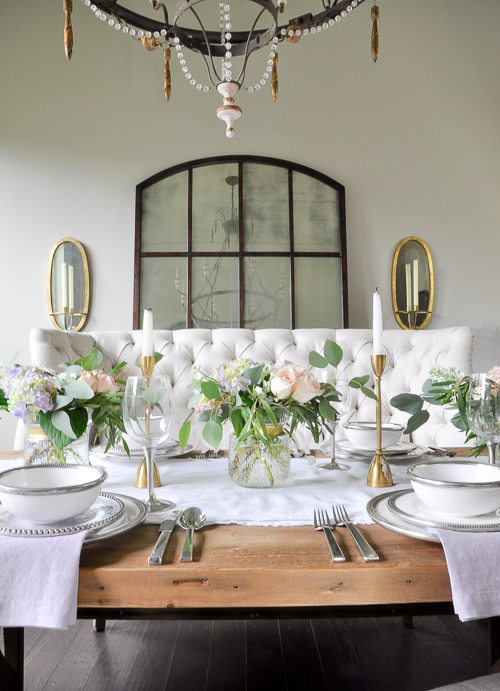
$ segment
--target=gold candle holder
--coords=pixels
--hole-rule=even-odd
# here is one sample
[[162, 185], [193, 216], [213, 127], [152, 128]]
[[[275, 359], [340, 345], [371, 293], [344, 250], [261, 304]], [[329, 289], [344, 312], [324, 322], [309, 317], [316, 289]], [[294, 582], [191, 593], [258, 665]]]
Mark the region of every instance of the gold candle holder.
[[385, 368], [386, 360], [386, 355], [371, 355], [371, 362], [376, 381], [378, 402], [377, 400], [376, 426], [377, 432], [377, 449], [368, 471], [367, 484], [368, 486], [380, 488], [393, 486], [392, 475], [390, 467], [382, 451], [382, 425], [381, 418], [382, 414], [381, 407], [381, 379]]
[[422, 327], [417, 326], [417, 319], [419, 315], [428, 315], [432, 313], [424, 310], [420, 310], [418, 306], [414, 306], [412, 309], [406, 310], [397, 310], [396, 314], [406, 315], [408, 319], [408, 330], [417, 330]]
[[[140, 356], [139, 361], [140, 367], [146, 383], [146, 388], [149, 388], [150, 378], [153, 373], [155, 362], [155, 356]], [[138, 467], [136, 475], [135, 484], [137, 488], [143, 489], [147, 488], [147, 476], [146, 459], [143, 457]], [[153, 486], [157, 487], [161, 486], [161, 481], [159, 471], [155, 461], [153, 464]], [[150, 425], [150, 403], [147, 403], [146, 410], [146, 432], [149, 437]]]

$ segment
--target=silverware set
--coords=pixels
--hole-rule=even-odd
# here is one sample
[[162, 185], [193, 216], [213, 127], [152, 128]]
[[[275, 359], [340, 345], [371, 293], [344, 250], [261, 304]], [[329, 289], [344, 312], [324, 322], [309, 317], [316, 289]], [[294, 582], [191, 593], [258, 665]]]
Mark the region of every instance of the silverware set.
[[314, 526], [315, 530], [323, 530], [327, 541], [327, 544], [334, 562], [342, 562], [347, 560], [341, 549], [333, 533], [334, 527], [342, 525], [346, 526], [354, 540], [365, 562], [379, 561], [379, 557], [375, 551], [362, 535], [358, 529], [351, 521], [343, 505], [332, 506], [332, 513], [333, 523], [326, 510], [322, 510], [314, 511]]
[[148, 558], [148, 565], [161, 565], [164, 553], [169, 539], [176, 525], [183, 527], [186, 531], [183, 547], [179, 561], [193, 561], [193, 537], [194, 531], [202, 527], [206, 521], [206, 517], [202, 510], [197, 507], [190, 507], [183, 512], [179, 511], [175, 511], [162, 522], [159, 528], [160, 535], [151, 553]]

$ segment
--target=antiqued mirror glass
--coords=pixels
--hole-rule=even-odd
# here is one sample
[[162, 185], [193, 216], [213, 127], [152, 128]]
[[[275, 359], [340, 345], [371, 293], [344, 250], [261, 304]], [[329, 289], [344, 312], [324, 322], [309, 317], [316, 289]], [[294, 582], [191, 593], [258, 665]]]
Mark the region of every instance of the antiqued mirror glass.
[[87, 256], [81, 243], [70, 238], [63, 238], [53, 248], [49, 258], [47, 282], [47, 291], [49, 312], [53, 325], [62, 330], [80, 331], [84, 325], [88, 314], [90, 291], [90, 281]]
[[428, 323], [432, 314], [434, 295], [434, 275], [431, 254], [426, 244], [421, 240], [415, 237], [408, 237], [401, 241], [395, 251], [392, 269], [392, 300], [395, 317], [399, 325], [404, 329], [423, 329]]
[[138, 328], [144, 307], [153, 307], [156, 328], [219, 328], [226, 327], [265, 328], [348, 327], [348, 317], [344, 187], [333, 179], [304, 166], [276, 159], [248, 156], [226, 156], [189, 162], [158, 173], [137, 186], [137, 201], [134, 312], [134, 328]]

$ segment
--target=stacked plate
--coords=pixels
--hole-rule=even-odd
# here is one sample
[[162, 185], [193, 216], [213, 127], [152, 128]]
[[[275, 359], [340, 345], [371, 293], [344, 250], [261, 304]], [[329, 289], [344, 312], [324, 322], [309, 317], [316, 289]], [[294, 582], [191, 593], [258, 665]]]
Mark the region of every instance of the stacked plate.
[[[130, 458], [126, 452], [125, 448], [120, 444], [113, 446], [106, 452], [106, 444], [95, 445], [90, 447], [89, 451], [99, 457], [112, 460], [119, 462], [132, 462], [137, 463], [144, 456], [144, 452], [142, 448], [138, 446], [129, 446]], [[174, 457], [181, 457], [189, 454], [193, 447], [189, 444], [182, 450], [179, 442], [174, 440], [169, 440], [160, 445], [156, 451], [155, 458], [156, 461]]]
[[389, 492], [373, 498], [367, 505], [368, 514], [380, 525], [401, 534], [425, 540], [439, 542], [439, 538], [432, 533], [432, 529], [445, 529], [466, 532], [491, 532], [500, 530], [500, 519], [499, 510], [478, 516], [468, 517], [461, 517], [453, 516], [431, 509], [420, 500], [412, 489], [407, 489]]
[[[406, 441], [400, 441], [392, 446], [387, 447], [382, 451], [386, 457], [392, 461], [401, 459], [410, 462], [423, 456], [429, 451], [426, 447], [417, 445]], [[357, 448], [353, 443], [348, 440], [336, 440], [336, 455], [347, 460], [358, 460], [371, 462], [377, 449], [365, 449]], [[328, 445], [324, 445], [321, 450], [328, 455], [329, 451]]]

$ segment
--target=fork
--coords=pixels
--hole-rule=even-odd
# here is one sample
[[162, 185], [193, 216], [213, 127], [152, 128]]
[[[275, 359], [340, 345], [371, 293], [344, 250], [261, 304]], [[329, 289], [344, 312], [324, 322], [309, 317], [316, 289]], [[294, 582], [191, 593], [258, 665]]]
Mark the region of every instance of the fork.
[[344, 524], [348, 529], [360, 551], [365, 562], [379, 561], [379, 557], [375, 551], [361, 534], [355, 525], [351, 521], [343, 505], [337, 505], [337, 507], [332, 505], [333, 518], [336, 525]]
[[346, 561], [346, 559], [332, 532], [332, 525], [326, 511], [318, 510], [318, 517], [315, 509], [314, 511], [314, 526], [315, 530], [323, 530], [327, 540], [327, 542], [333, 561], [336, 562]]

